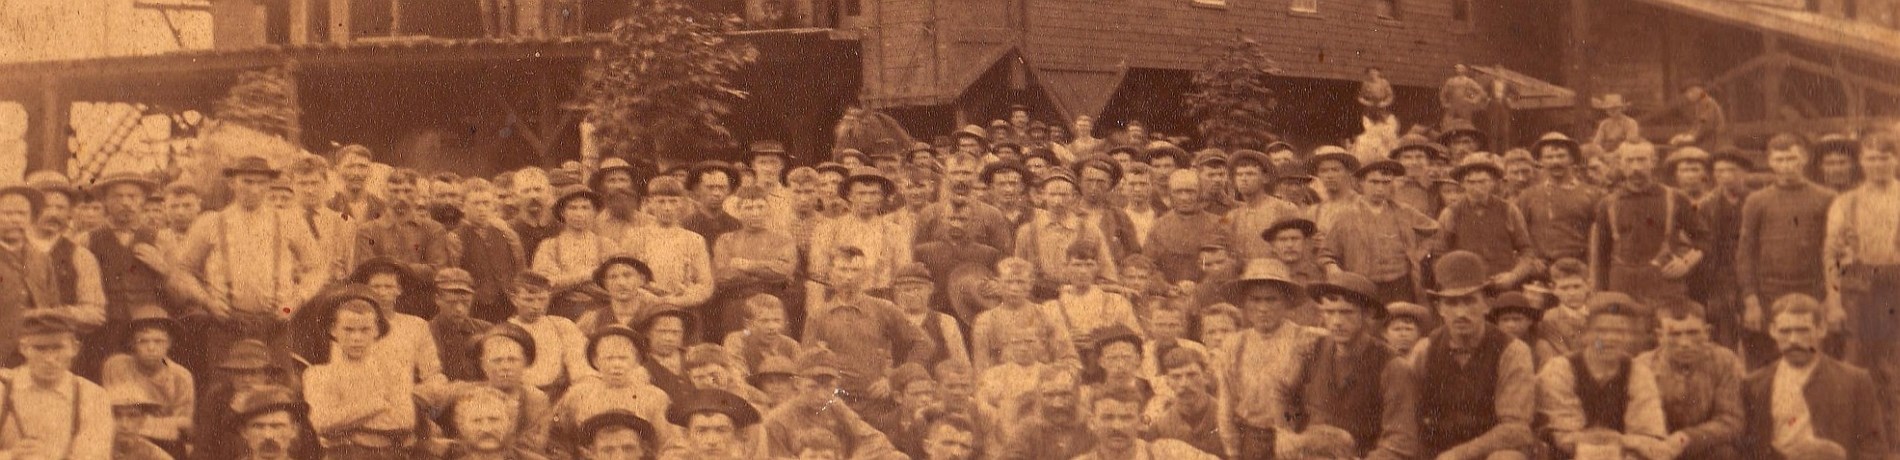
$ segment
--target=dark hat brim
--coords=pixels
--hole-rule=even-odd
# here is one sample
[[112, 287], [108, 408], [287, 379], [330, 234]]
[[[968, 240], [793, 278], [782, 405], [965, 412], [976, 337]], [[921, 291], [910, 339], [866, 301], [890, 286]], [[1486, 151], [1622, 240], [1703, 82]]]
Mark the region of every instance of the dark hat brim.
[[[691, 344], [697, 335], [700, 320], [694, 312], [680, 308], [672, 308], [658, 311], [639, 321], [636, 332], [645, 335], [659, 319], [671, 317], [680, 319], [685, 335], [687, 344]], [[640, 343], [642, 350], [647, 351], [648, 345], [644, 343]]]
[[1370, 295], [1344, 286], [1322, 282], [1310, 284], [1305, 287], [1307, 293], [1314, 299], [1330, 296], [1341, 296], [1365, 312], [1370, 313], [1373, 318], [1384, 318], [1387, 314], [1386, 306], [1376, 298]]
[[1431, 290], [1427, 292], [1428, 296], [1439, 298], [1461, 297], [1481, 292], [1486, 286], [1482, 284], [1478, 284], [1480, 285], [1442, 289], [1436, 290]]
[[762, 415], [748, 403], [735, 395], [719, 390], [697, 390], [692, 394], [685, 395], [668, 408], [666, 416], [668, 422], [681, 427], [689, 426], [690, 418], [694, 415], [705, 413], [716, 413], [728, 416], [736, 428], [743, 429], [759, 423]]
[[137, 331], [156, 328], [165, 331], [174, 342], [181, 338], [181, 331], [179, 323], [175, 320], [165, 317], [149, 317], [131, 320], [125, 324], [118, 342], [119, 351], [128, 352], [132, 350]]
[[1474, 128], [1462, 127], [1446, 131], [1438, 136], [1436, 140], [1441, 144], [1449, 145], [1451, 141], [1459, 137], [1466, 136], [1473, 137], [1480, 145], [1489, 146], [1488, 135], [1484, 132]]
[[597, 192], [588, 189], [582, 188], [563, 195], [554, 202], [550, 208], [552, 211], [552, 217], [556, 222], [565, 223], [565, 218], [562, 211], [571, 202], [575, 200], [585, 199], [591, 202], [595, 207], [597, 212], [601, 211], [603, 206], [602, 196]]
[[1355, 178], [1362, 178], [1366, 175], [1372, 172], [1383, 172], [1395, 177], [1402, 177], [1406, 175], [1404, 166], [1392, 160], [1381, 160], [1365, 165], [1359, 168], [1352, 173]]
[[1317, 233], [1317, 224], [1311, 220], [1296, 218], [1284, 219], [1271, 225], [1266, 229], [1261, 232], [1260, 236], [1263, 240], [1271, 242], [1278, 233], [1290, 229], [1297, 229], [1306, 237], [1310, 238]]
[[605, 288], [604, 280], [607, 270], [611, 267], [617, 265], [624, 265], [632, 267], [645, 279], [649, 281], [653, 279], [653, 273], [650, 267], [644, 262], [631, 256], [620, 255], [611, 257], [601, 263], [594, 271], [591, 278], [600, 287]]
[[1034, 173], [1029, 170], [1027, 166], [1019, 162], [1013, 161], [1001, 161], [984, 166], [979, 173], [978, 177], [982, 184], [992, 184], [994, 175], [1003, 171], [1013, 171], [1019, 173], [1025, 182], [1031, 182], [1036, 180]]
[[1538, 161], [1542, 161], [1544, 147], [1553, 145], [1562, 147], [1570, 153], [1573, 163], [1580, 164], [1584, 162], [1581, 143], [1573, 139], [1565, 138], [1550, 138], [1546, 139], [1541, 139], [1533, 143], [1530, 149], [1531, 157]]
[[654, 426], [648, 421], [630, 413], [616, 410], [595, 415], [585, 420], [581, 427], [581, 440], [584, 445], [589, 445], [599, 434], [603, 430], [610, 427], [625, 427], [633, 429], [641, 439], [642, 445], [650, 450], [657, 450], [657, 434]]
[[1283, 292], [1296, 299], [1305, 297], [1307, 293], [1304, 286], [1290, 280], [1258, 279], [1238, 279], [1229, 281], [1221, 287], [1221, 297], [1236, 306], [1243, 305], [1243, 298], [1249, 288], [1259, 285], [1268, 285], [1278, 288]]
[[837, 192], [839, 197], [848, 197], [851, 188], [857, 184], [864, 183], [870, 183], [879, 186], [886, 196], [893, 195], [896, 191], [897, 187], [894, 181], [887, 177], [881, 175], [871, 174], [859, 174], [847, 177], [845, 180], [839, 183]]
[[1453, 169], [1448, 176], [1459, 181], [1463, 181], [1466, 176], [1474, 172], [1483, 171], [1492, 174], [1494, 178], [1503, 178], [1505, 174], [1504, 170], [1500, 167], [1494, 164], [1487, 162], [1479, 162], [1459, 166]]
[[281, 176], [282, 172], [279, 170], [267, 168], [243, 167], [227, 167], [222, 170], [222, 176], [227, 178], [241, 175], [254, 174], [267, 176], [274, 179]]
[[757, 372], [744, 378], [746, 382], [756, 388], [763, 386], [763, 381], [767, 378], [775, 377], [788, 379], [796, 377], [796, 374], [789, 372], [783, 372], [774, 371], [770, 372]]
[[1436, 142], [1425, 143], [1405, 144], [1394, 148], [1387, 153], [1386, 157], [1390, 160], [1397, 160], [1401, 153], [1415, 150], [1427, 152], [1428, 157], [1440, 160], [1449, 160], [1449, 155], [1448, 148], [1441, 144]]
[[1534, 323], [1541, 321], [1541, 311], [1524, 305], [1509, 305], [1507, 306], [1495, 306], [1485, 313], [1485, 317], [1488, 322], [1496, 323], [1497, 319], [1505, 314], [1512, 313], [1519, 313], [1524, 315]]
[[1318, 171], [1318, 166], [1326, 162], [1333, 161], [1340, 162], [1349, 171], [1356, 171], [1362, 166], [1358, 158], [1348, 153], [1337, 152], [1319, 155], [1312, 158], [1310, 162], [1314, 171]]

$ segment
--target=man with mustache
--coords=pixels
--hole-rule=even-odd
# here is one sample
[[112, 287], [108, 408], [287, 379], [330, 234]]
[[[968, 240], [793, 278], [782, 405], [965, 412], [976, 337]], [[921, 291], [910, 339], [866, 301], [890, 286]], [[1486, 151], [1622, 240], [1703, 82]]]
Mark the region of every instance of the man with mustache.
[[998, 207], [981, 199], [978, 195], [980, 177], [984, 185], [994, 179], [994, 169], [985, 167], [975, 155], [960, 151], [945, 159], [945, 170], [942, 182], [943, 193], [939, 193], [939, 201], [926, 207], [917, 214], [912, 237], [914, 245], [945, 239], [947, 234], [946, 221], [952, 212], [951, 205], [961, 203], [970, 206], [966, 226], [970, 240], [985, 244], [1005, 253], [1013, 252], [1016, 226]]
[[1070, 458], [1086, 453], [1096, 445], [1097, 437], [1086, 424], [1079, 406], [1078, 377], [1075, 370], [1063, 366], [1042, 366], [1034, 391], [1026, 395], [1032, 401], [1026, 419], [1017, 420], [1015, 414], [997, 414], [993, 420], [1006, 421], [1005, 427], [1013, 427], [1004, 435], [1005, 441], [998, 460], [1024, 460]]
[[[1738, 242], [1734, 260], [1744, 307], [1743, 324], [1749, 331], [1746, 349], [1752, 364], [1764, 364], [1773, 359], [1773, 351], [1758, 337], [1761, 330], [1763, 300], [1778, 299], [1788, 293], [1801, 293], [1817, 298], [1825, 298], [1826, 284], [1822, 247], [1826, 234], [1826, 226], [1812, 223], [1826, 222], [1829, 206], [1835, 198], [1835, 192], [1807, 180], [1803, 167], [1807, 162], [1809, 152], [1804, 140], [1792, 133], [1775, 136], [1769, 143], [1767, 160], [1775, 178], [1772, 185], [1752, 193], [1743, 201]], [[1845, 317], [1843, 313], [1829, 318]]]
[[1790, 457], [1804, 445], [1816, 443], [1836, 443], [1854, 460], [1887, 458], [1888, 448], [1878, 390], [1872, 377], [1864, 370], [1819, 353], [1820, 344], [1830, 331], [1821, 302], [1809, 296], [1797, 293], [1787, 295], [1773, 302], [1768, 331], [1777, 343], [1781, 356], [1779, 360], [1750, 374], [1743, 384], [1744, 433], [1740, 445], [1744, 458], [1775, 459]]
[[331, 198], [327, 206], [340, 213], [344, 218], [363, 221], [379, 219], [384, 212], [387, 205], [383, 199], [367, 190], [373, 170], [370, 149], [360, 145], [349, 145], [337, 149], [331, 157], [336, 158], [338, 174], [344, 185], [343, 193]]
[[1164, 438], [1151, 441], [1142, 440], [1142, 409], [1145, 404], [1140, 394], [1132, 388], [1119, 387], [1093, 396], [1091, 403], [1091, 415], [1088, 424], [1096, 439], [1094, 450], [1073, 458], [1077, 460], [1139, 459], [1202, 460], [1214, 460], [1220, 458], [1178, 440]]
[[1213, 452], [1224, 452], [1218, 429], [1220, 409], [1217, 405], [1218, 388], [1209, 374], [1205, 352], [1183, 346], [1169, 348], [1161, 360], [1165, 381], [1173, 395], [1162, 401], [1161, 414], [1152, 426], [1157, 438], [1181, 440], [1202, 451]]
[[1658, 153], [1653, 145], [1646, 143], [1623, 144], [1616, 152], [1614, 161], [1623, 173], [1622, 184], [1598, 205], [1591, 238], [1590, 266], [1594, 268], [1597, 286], [1603, 290], [1621, 292], [1638, 299], [1651, 299], [1671, 295], [1685, 295], [1687, 290], [1684, 276], [1700, 261], [1707, 224], [1695, 210], [1694, 202], [1681, 192], [1660, 183], [1654, 176]]
[[247, 390], [237, 395], [229, 407], [234, 416], [231, 428], [236, 430], [245, 450], [241, 458], [248, 460], [282, 460], [294, 458], [302, 449], [292, 450], [301, 442], [307, 442], [299, 434], [306, 423], [305, 418], [307, 408], [292, 390], [282, 386], [268, 385]]
[[683, 438], [665, 447], [658, 457], [669, 460], [737, 460], [767, 458], [758, 446], [760, 414], [741, 397], [721, 390], [699, 390], [667, 408], [668, 423], [685, 428]]
[[554, 190], [547, 173], [541, 169], [531, 167], [518, 170], [512, 177], [513, 192], [516, 213], [510, 224], [520, 241], [524, 254], [531, 255], [536, 253], [541, 242], [557, 234], [562, 229], [554, 220], [551, 204], [554, 199]]
[[[1289, 405], [1298, 416], [1293, 423], [1302, 434], [1295, 437], [1306, 438], [1318, 426], [1338, 427], [1351, 434], [1357, 443], [1354, 452], [1370, 459], [1409, 459], [1418, 452], [1417, 398], [1416, 381], [1409, 362], [1374, 337], [1374, 325], [1387, 314], [1384, 306], [1374, 295], [1376, 287], [1368, 278], [1348, 272], [1336, 272], [1323, 281], [1306, 286], [1317, 305], [1329, 337], [1317, 344], [1304, 363]], [[1282, 442], [1280, 453], [1290, 452], [1286, 448], [1304, 442]]]
[[96, 256], [75, 235], [73, 221], [74, 210], [83, 195], [61, 174], [43, 171], [28, 178], [28, 184], [37, 188], [43, 193], [44, 202], [27, 240], [36, 248], [48, 254], [57, 296], [57, 302], [84, 331], [96, 328], [104, 322], [104, 306], [106, 302], [103, 292], [100, 269]]
[[408, 265], [417, 273], [432, 273], [435, 268], [448, 266], [450, 253], [446, 231], [442, 225], [429, 217], [419, 187], [424, 182], [416, 170], [400, 169], [388, 175], [385, 187], [389, 208], [384, 216], [366, 224], [358, 231], [355, 256], [364, 260], [379, 257], [389, 257]]
[[1683, 297], [1665, 298], [1655, 305], [1659, 348], [1639, 355], [1634, 360], [1653, 371], [1670, 435], [1664, 440], [1681, 450], [1678, 460], [1713, 460], [1741, 458], [1733, 444], [1740, 432], [1743, 419], [1741, 403], [1741, 362], [1734, 353], [1710, 340], [1710, 326], [1703, 306]]
[[1453, 251], [1438, 259], [1434, 265], [1439, 289], [1431, 292], [1445, 326], [1413, 348], [1412, 361], [1420, 376], [1420, 387], [1433, 389], [1421, 392], [1419, 399], [1421, 458], [1515, 460], [1527, 458], [1522, 451], [1535, 442], [1530, 426], [1536, 402], [1536, 384], [1531, 347], [1488, 325], [1484, 317], [1490, 306], [1481, 293], [1488, 284], [1488, 269], [1480, 255], [1466, 251]]
[[531, 449], [521, 446], [514, 442], [518, 420], [514, 402], [500, 390], [488, 387], [473, 387], [462, 394], [451, 409], [453, 415], [451, 428], [456, 440], [455, 448], [445, 458], [463, 460], [540, 460], [546, 458]]

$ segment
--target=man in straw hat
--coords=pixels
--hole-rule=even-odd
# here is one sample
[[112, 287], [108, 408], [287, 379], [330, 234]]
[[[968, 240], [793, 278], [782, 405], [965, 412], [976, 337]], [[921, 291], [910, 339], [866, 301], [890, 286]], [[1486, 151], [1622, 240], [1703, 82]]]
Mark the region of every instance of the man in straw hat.
[[1685, 446], [1665, 439], [1669, 434], [1654, 371], [1645, 364], [1632, 359], [1644, 336], [1642, 328], [1649, 318], [1649, 309], [1623, 294], [1611, 292], [1592, 298], [1585, 334], [1592, 345], [1574, 353], [1547, 361], [1538, 373], [1539, 409], [1547, 424], [1551, 446], [1563, 454], [1583, 456], [1592, 451], [1623, 452], [1650, 459], [1675, 458]]
[[1384, 302], [1411, 301], [1416, 298], [1418, 269], [1417, 265], [1422, 258], [1425, 239], [1438, 230], [1440, 224], [1419, 211], [1392, 201], [1393, 182], [1404, 176], [1404, 169], [1397, 162], [1385, 160], [1360, 168], [1356, 173], [1363, 190], [1361, 195], [1344, 206], [1336, 213], [1331, 228], [1324, 219], [1318, 223], [1324, 244], [1319, 250], [1319, 263], [1327, 272], [1348, 271], [1361, 274], [1374, 281], [1378, 288], [1376, 296]]
[[1707, 233], [1707, 224], [1695, 211], [1694, 202], [1677, 190], [1664, 186], [1653, 177], [1657, 156], [1655, 146], [1644, 144], [1627, 144], [1617, 151], [1617, 163], [1623, 173], [1622, 183], [1599, 207], [1592, 232], [1591, 265], [1597, 273], [1597, 285], [1605, 290], [1623, 292], [1640, 300], [1687, 293], [1684, 277], [1700, 262]]
[[188, 363], [207, 363], [231, 343], [242, 338], [257, 338], [271, 343], [274, 332], [297, 306], [313, 296], [323, 283], [324, 256], [307, 224], [291, 213], [263, 206], [267, 183], [280, 175], [262, 156], [240, 158], [222, 171], [235, 197], [231, 205], [200, 218], [188, 233], [179, 254], [180, 268], [191, 277], [186, 290], [189, 297], [201, 305], [205, 311], [182, 318], [187, 334], [200, 340], [198, 350], [213, 356], [184, 360]]
[[109, 227], [94, 231], [83, 240], [96, 258], [100, 272], [112, 274], [102, 279], [106, 320], [125, 320], [141, 310], [147, 312], [176, 313], [177, 306], [171, 298], [171, 277], [173, 265], [169, 257], [170, 248], [160, 246], [155, 232], [142, 226], [139, 217], [141, 207], [147, 196], [157, 189], [156, 184], [136, 174], [121, 173], [108, 175], [97, 182], [90, 190], [106, 205]]
[[1537, 391], [1532, 348], [1489, 325], [1485, 318], [1490, 306], [1482, 293], [1489, 283], [1485, 263], [1478, 254], [1457, 250], [1437, 259], [1434, 268], [1439, 288], [1429, 292], [1445, 325], [1414, 348], [1411, 358], [1419, 376], [1420, 388], [1431, 388], [1419, 395], [1421, 458], [1520, 459], [1535, 440], [1531, 427]]
[[1338, 427], [1352, 434], [1359, 455], [1372, 459], [1392, 459], [1413, 458], [1418, 454], [1417, 389], [1411, 366], [1405, 358], [1382, 344], [1376, 333], [1376, 327], [1386, 314], [1383, 305], [1374, 295], [1376, 287], [1368, 278], [1348, 272], [1337, 272], [1321, 282], [1309, 284], [1306, 288], [1318, 304], [1328, 335], [1307, 357], [1289, 404], [1296, 413], [1293, 429], [1303, 432], [1318, 426]]
[[1630, 105], [1625, 99], [1623, 95], [1618, 93], [1611, 93], [1590, 99], [1593, 107], [1605, 112], [1605, 117], [1598, 123], [1593, 137], [1590, 142], [1599, 145], [1606, 151], [1613, 151], [1625, 143], [1642, 139], [1641, 128], [1637, 120], [1625, 114]]
[[0, 372], [0, 392], [4, 393], [4, 401], [0, 403], [0, 451], [17, 458], [108, 459], [114, 434], [111, 400], [101, 387], [74, 374], [69, 370], [79, 349], [77, 324], [64, 313], [55, 311], [36, 311], [27, 314], [21, 321], [17, 334], [4, 339], [17, 344], [26, 361], [25, 365]]
[[1590, 228], [1594, 222], [1596, 206], [1603, 194], [1601, 189], [1585, 182], [1586, 164], [1580, 144], [1561, 133], [1551, 132], [1545, 134], [1530, 147], [1531, 156], [1542, 168], [1545, 180], [1520, 192], [1517, 203], [1525, 219], [1525, 224], [1540, 260], [1551, 261], [1572, 258], [1582, 260], [1586, 258]]
[[1220, 395], [1224, 407], [1230, 408], [1231, 418], [1222, 421], [1222, 433], [1229, 458], [1273, 458], [1276, 432], [1292, 428], [1283, 414], [1294, 410], [1291, 400], [1304, 355], [1327, 334], [1325, 330], [1296, 324], [1289, 319], [1298, 307], [1308, 301], [1305, 290], [1291, 279], [1286, 267], [1275, 259], [1256, 259], [1249, 261], [1241, 277], [1225, 285], [1226, 300], [1242, 308], [1253, 327], [1233, 334], [1216, 347], [1227, 351], [1222, 362], [1216, 363], [1215, 372], [1227, 390]]

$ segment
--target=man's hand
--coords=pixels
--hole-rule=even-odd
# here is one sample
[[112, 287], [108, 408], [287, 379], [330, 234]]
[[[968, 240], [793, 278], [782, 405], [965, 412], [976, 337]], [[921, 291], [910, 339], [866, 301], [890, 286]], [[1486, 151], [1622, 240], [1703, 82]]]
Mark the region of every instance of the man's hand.
[[1762, 308], [1759, 295], [1749, 295], [1744, 298], [1743, 326], [1748, 330], [1760, 332], [1764, 329]]
[[135, 258], [160, 274], [167, 275], [171, 272], [172, 266], [170, 259], [164, 255], [162, 251], [149, 244], [139, 244], [133, 247]]

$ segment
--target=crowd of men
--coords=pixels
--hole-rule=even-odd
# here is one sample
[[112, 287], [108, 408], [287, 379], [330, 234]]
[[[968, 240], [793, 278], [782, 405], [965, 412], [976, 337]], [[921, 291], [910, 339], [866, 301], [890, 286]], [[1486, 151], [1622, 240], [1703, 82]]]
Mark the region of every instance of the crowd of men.
[[1890, 129], [1812, 139], [1790, 132], [1767, 141], [1764, 168], [1736, 149], [1705, 150], [1694, 136], [1659, 146], [1632, 135], [1606, 146], [1553, 132], [1521, 148], [1488, 145], [1486, 132], [1451, 122], [1435, 137], [1412, 132], [1384, 152], [1330, 146], [1188, 151], [1127, 121], [1111, 132], [1085, 116], [1058, 130], [1013, 107], [1006, 119], [909, 146], [862, 139], [854, 109], [840, 125], [832, 159], [795, 159], [776, 141], [751, 142], [743, 162], [707, 161], [660, 170], [614, 158], [472, 178], [384, 167], [361, 145], [279, 163], [249, 155], [224, 162], [216, 188], [117, 173], [81, 185], [46, 171], [0, 189], [0, 338], [0, 459], [460, 458], [485, 459], [1538, 459], [1888, 459], [1899, 387], [1894, 348], [1900, 287], [1900, 135]]

